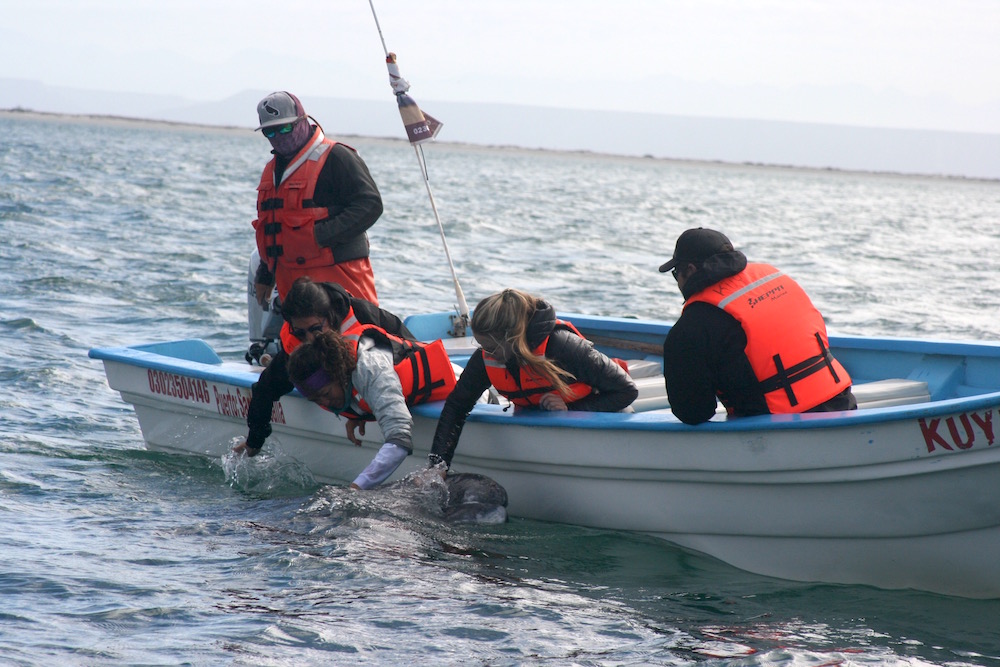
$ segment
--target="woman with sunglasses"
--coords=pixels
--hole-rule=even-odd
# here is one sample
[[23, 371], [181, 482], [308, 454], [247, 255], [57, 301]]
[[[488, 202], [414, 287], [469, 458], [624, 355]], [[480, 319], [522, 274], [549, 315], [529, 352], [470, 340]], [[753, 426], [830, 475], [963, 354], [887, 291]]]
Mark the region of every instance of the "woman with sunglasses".
[[294, 351], [288, 362], [289, 377], [298, 391], [309, 400], [328, 410], [348, 418], [346, 432], [349, 440], [360, 448], [366, 421], [377, 420], [385, 441], [371, 462], [351, 483], [353, 489], [371, 489], [389, 477], [412, 450], [412, 419], [408, 406], [428, 401], [442, 400], [450, 393], [456, 383], [454, 370], [441, 340], [427, 344], [403, 339], [389, 334], [377, 327], [358, 323], [342, 335], [332, 330], [319, 333]]
[[287, 364], [289, 356], [294, 349], [303, 343], [311, 341], [315, 336], [329, 330], [345, 331], [357, 323], [376, 325], [386, 332], [408, 340], [416, 339], [396, 315], [368, 301], [352, 297], [342, 286], [331, 283], [317, 283], [307, 278], [300, 278], [293, 285], [280, 305], [285, 322], [281, 331], [282, 347], [265, 368], [253, 387], [247, 414], [248, 436], [236, 445], [234, 452], [254, 456], [259, 453], [271, 431], [271, 416], [274, 403], [294, 389], [288, 377]]
[[472, 354], [453, 391], [444, 405], [435, 434], [429, 459], [432, 466], [450, 465], [466, 419], [481, 394], [492, 386], [515, 405], [515, 409], [528, 408], [552, 411], [571, 410], [612, 412], [625, 410], [637, 397], [638, 391], [622, 362], [610, 358], [598, 351], [570, 323], [557, 319], [554, 308], [543, 300], [516, 289], [506, 289], [482, 300], [475, 309], [471, 322], [474, 337], [481, 347]]
[[381, 196], [365, 163], [353, 148], [326, 137], [319, 123], [306, 114], [300, 100], [291, 93], [280, 91], [266, 96], [258, 105], [259, 128], [272, 146], [274, 157], [264, 168], [258, 188], [257, 215], [254, 225], [260, 262], [254, 281], [257, 301], [262, 306], [269, 301], [274, 285], [282, 299], [298, 277], [308, 276], [317, 282], [338, 283], [355, 297], [378, 303], [369, 255], [369, 243], [366, 230], [374, 224], [383, 211]]

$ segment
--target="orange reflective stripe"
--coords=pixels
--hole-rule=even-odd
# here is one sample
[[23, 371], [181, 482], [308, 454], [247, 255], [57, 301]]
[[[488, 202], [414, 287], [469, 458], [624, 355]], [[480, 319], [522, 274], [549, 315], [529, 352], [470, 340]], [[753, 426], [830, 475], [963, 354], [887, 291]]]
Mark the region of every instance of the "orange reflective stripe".
[[359, 322], [353, 310], [353, 307], [349, 307], [349, 311], [342, 322], [339, 328], [340, 333], [343, 335], [351, 329], [357, 326]]

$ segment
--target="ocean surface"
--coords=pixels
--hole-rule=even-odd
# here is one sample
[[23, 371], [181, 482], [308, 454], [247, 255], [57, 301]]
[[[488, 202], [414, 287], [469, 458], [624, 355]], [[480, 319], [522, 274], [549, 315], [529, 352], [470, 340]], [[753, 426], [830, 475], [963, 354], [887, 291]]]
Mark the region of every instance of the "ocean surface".
[[[788, 582], [760, 577], [645, 536], [518, 519], [494, 526], [445, 525], [392, 493], [357, 494], [318, 484], [303, 470], [147, 452], [133, 410], [108, 388], [101, 363], [87, 357], [90, 348], [194, 337], [206, 340], [226, 358], [241, 359], [246, 346], [246, 283], [256, 185], [270, 147], [250, 131], [0, 114], [0, 270], [5, 279], [0, 319], [0, 665], [792, 665], [1000, 665], [1000, 601], [974, 601], [915, 592]], [[751, 259], [774, 263], [805, 285], [835, 333], [1000, 341], [1000, 182], [681, 162], [431, 144], [424, 153], [460, 284], [470, 303], [510, 285], [543, 295], [563, 311], [675, 319], [682, 304], [672, 277], [657, 272], [681, 230], [702, 225], [724, 230]], [[372, 258], [382, 305], [402, 315], [453, 308], [456, 294], [413, 149], [401, 141], [346, 138], [363, 154], [383, 194], [386, 212], [371, 231]]]

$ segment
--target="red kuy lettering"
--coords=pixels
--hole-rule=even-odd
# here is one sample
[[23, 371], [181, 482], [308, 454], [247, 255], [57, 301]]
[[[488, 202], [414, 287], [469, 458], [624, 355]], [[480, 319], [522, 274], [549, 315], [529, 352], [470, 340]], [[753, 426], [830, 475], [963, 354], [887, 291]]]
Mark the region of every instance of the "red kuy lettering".
[[988, 410], [980, 417], [978, 413], [973, 413], [970, 415], [972, 419], [982, 430], [987, 439], [988, 445], [994, 445], [994, 434], [992, 424], [992, 410]]
[[931, 419], [929, 425], [924, 418], [920, 418], [919, 422], [924, 439], [929, 453], [935, 451], [935, 442], [943, 448], [953, 452], [953, 447], [936, 432], [941, 419]]
[[953, 442], [961, 449], [968, 449], [972, 447], [975, 441], [975, 436], [968, 415], [964, 412], [959, 418], [964, 428], [967, 438], [963, 440], [960, 436], [954, 418], [949, 416], [946, 420]]

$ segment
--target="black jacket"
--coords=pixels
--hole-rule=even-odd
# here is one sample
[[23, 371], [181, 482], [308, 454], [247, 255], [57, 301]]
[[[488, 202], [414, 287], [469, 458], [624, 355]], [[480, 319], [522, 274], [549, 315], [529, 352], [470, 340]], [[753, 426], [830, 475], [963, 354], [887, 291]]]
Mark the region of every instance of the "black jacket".
[[[318, 177], [313, 199], [316, 205], [329, 208], [329, 218], [316, 223], [314, 233], [316, 241], [320, 246], [330, 248], [337, 263], [369, 256], [369, 244], [366, 232], [378, 219], [384, 210], [379, 191], [364, 161], [355, 151], [345, 145], [339, 143], [331, 148], [330, 153]], [[255, 282], [270, 285], [274, 285], [274, 277], [262, 261], [255, 277]], [[289, 160], [275, 153], [275, 177], [280, 179]]]
[[[720, 308], [704, 302], [694, 302], [686, 307], [667, 335], [663, 346], [664, 374], [668, 398], [673, 414], [686, 424], [697, 424], [710, 420], [715, 414], [718, 396], [735, 418], [770, 413], [763, 393], [745, 352], [747, 339], [740, 322]], [[684, 285], [683, 296], [687, 299], [719, 281], [743, 271], [747, 265], [747, 259], [740, 250], [712, 255]], [[848, 387], [843, 393], [809, 411], [847, 410], [855, 408], [857, 403]]]
[[[571, 410], [613, 412], [629, 407], [639, 393], [630, 376], [615, 362], [595, 349], [591, 342], [563, 329], [555, 330], [555, 310], [544, 302], [536, 311], [527, 329], [527, 340], [532, 349], [549, 337], [545, 356], [570, 373], [579, 381], [592, 386], [593, 392], [566, 406]], [[450, 465], [467, 417], [478, 399], [491, 385], [484, 362], [482, 350], [478, 349], [471, 357], [444, 405], [435, 434], [431, 451], [432, 457], [439, 457]], [[512, 374], [517, 372], [516, 361], [512, 361], [509, 369]]]
[[[248, 407], [247, 420], [248, 429], [247, 446], [252, 449], [260, 449], [271, 432], [271, 415], [273, 404], [295, 388], [288, 377], [287, 368], [288, 354], [282, 349], [273, 358], [252, 388], [252, 396]], [[339, 285], [332, 283], [317, 283], [326, 291], [331, 303], [331, 309], [328, 317], [331, 327], [338, 327], [352, 307], [358, 322], [377, 325], [388, 332], [410, 340], [416, 339], [396, 315], [368, 301], [352, 297]]]

